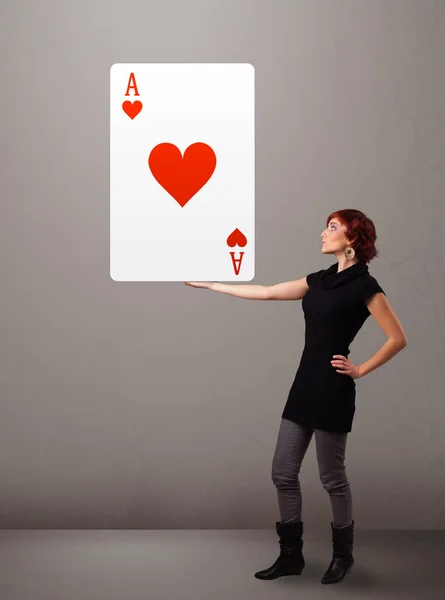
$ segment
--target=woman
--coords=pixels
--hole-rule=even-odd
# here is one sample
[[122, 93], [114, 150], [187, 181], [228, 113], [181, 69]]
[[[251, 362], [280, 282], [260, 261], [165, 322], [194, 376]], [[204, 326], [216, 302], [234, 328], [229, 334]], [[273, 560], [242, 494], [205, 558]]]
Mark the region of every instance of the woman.
[[[305, 323], [305, 344], [300, 363], [283, 411], [272, 467], [272, 479], [277, 489], [281, 521], [275, 523], [281, 550], [279, 557], [271, 567], [255, 574], [258, 579], [273, 579], [285, 575], [300, 575], [305, 564], [302, 549], [303, 544], [302, 501], [299, 479], [301, 464], [314, 432], [320, 479], [330, 498], [333, 518], [331, 525], [333, 556], [329, 566], [320, 582], [327, 584], [340, 582], [354, 565], [353, 538], [352, 498], [344, 463], [347, 437], [351, 430], [355, 407], [355, 379], [361, 378], [385, 363], [407, 345], [407, 338], [397, 317], [390, 306], [385, 293], [374, 277], [370, 275], [367, 264], [379, 253], [375, 248], [376, 234], [373, 222], [360, 210], [347, 209], [333, 212], [327, 220], [327, 228], [321, 233], [323, 254], [334, 254], [338, 262], [326, 269], [311, 273], [301, 279], [270, 286], [252, 285], [227, 285], [218, 283], [182, 282], [187, 285], [204, 288], [247, 299], [266, 300], [302, 300]], [[371, 313], [388, 338], [382, 347], [368, 360], [359, 366], [349, 361], [349, 346]]]

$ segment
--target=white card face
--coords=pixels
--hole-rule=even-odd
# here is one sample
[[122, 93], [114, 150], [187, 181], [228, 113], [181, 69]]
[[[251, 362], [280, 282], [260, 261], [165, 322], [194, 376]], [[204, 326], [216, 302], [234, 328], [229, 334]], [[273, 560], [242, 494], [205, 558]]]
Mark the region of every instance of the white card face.
[[130, 64], [113, 64], [110, 70], [110, 276], [115, 281], [250, 281], [254, 278], [255, 164], [255, 118], [254, 67], [249, 64]]

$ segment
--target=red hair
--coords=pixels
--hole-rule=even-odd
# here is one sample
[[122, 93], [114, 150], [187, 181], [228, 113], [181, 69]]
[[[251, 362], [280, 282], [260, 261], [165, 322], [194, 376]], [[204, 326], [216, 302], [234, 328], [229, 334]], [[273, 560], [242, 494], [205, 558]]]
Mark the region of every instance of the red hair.
[[342, 224], [346, 227], [345, 233], [348, 238], [354, 240], [350, 245], [354, 248], [357, 258], [367, 263], [377, 256], [379, 252], [374, 245], [377, 238], [375, 227], [373, 222], [361, 211], [353, 209], [343, 209], [330, 214], [327, 220], [327, 226], [332, 218], [338, 218]]

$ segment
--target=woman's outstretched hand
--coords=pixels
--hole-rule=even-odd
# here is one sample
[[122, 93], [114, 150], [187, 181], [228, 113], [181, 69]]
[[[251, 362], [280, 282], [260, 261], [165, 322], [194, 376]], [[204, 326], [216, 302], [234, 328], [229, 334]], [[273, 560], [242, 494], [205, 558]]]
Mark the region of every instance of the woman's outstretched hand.
[[199, 282], [187, 281], [183, 281], [182, 283], [187, 286], [189, 286], [197, 288], [202, 288], [211, 290], [213, 286], [213, 282]]
[[333, 360], [331, 360], [331, 365], [335, 368], [338, 373], [350, 375], [354, 379], [360, 378], [360, 374], [359, 367], [354, 365], [349, 359], [342, 355], [333, 355]]

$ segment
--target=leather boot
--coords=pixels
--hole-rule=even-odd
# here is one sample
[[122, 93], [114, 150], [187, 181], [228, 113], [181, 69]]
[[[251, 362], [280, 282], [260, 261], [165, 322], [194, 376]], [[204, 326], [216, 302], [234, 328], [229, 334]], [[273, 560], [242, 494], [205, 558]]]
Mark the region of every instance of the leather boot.
[[331, 520], [331, 524], [333, 551], [333, 557], [330, 564], [321, 581], [324, 584], [338, 583], [350, 572], [355, 561], [352, 553], [353, 547], [354, 519], [348, 527], [336, 528]]
[[302, 537], [303, 533], [303, 521], [285, 523], [275, 522], [276, 533], [278, 534], [281, 551], [279, 556], [273, 565], [267, 569], [255, 573], [256, 578], [264, 580], [269, 580], [288, 575], [300, 575], [305, 565], [305, 563], [302, 551], [303, 543]]

